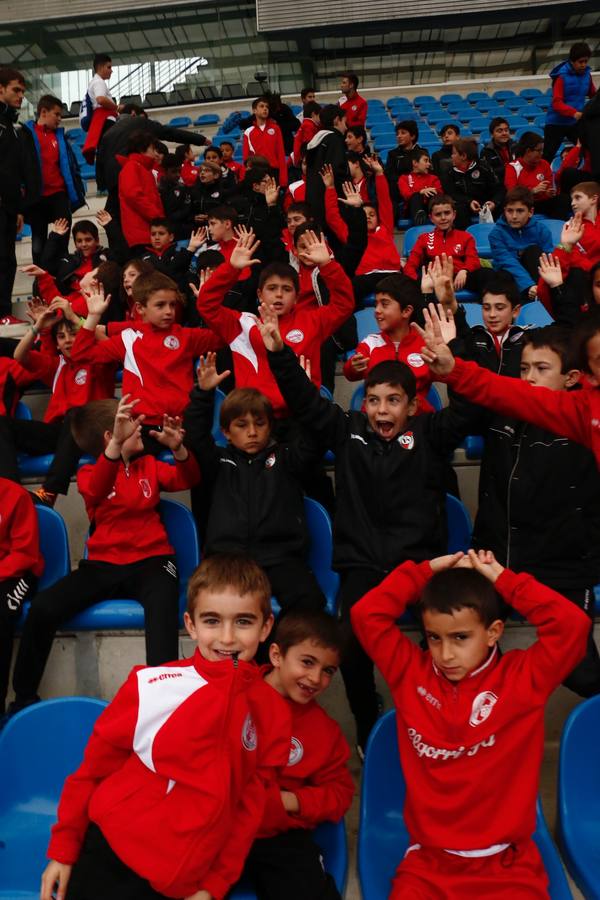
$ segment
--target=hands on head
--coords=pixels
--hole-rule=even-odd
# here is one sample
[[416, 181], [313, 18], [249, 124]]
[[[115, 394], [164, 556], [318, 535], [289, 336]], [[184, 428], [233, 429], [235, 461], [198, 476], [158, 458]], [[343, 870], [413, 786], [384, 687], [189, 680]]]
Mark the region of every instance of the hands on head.
[[477, 571], [494, 584], [504, 570], [503, 566], [498, 563], [492, 551], [470, 549], [466, 554], [462, 551], [452, 554], [442, 556], [435, 558], [430, 561], [431, 570], [435, 573], [452, 568], [470, 568]]

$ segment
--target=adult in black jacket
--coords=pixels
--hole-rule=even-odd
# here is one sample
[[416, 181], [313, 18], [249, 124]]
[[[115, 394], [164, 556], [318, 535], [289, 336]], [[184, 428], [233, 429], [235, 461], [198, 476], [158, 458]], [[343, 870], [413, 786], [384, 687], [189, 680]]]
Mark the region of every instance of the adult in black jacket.
[[339, 196], [343, 195], [342, 187], [344, 182], [350, 179], [347, 161], [345, 138], [346, 129], [345, 112], [341, 107], [332, 104], [323, 108], [320, 113], [321, 128], [308, 143], [306, 153], [307, 172], [306, 177], [306, 201], [310, 206], [315, 218], [322, 223], [325, 221], [324, 194], [325, 189], [320, 173], [325, 165], [331, 165], [337, 192]]
[[[437, 413], [416, 415], [416, 382], [410, 367], [394, 360], [375, 365], [365, 379], [367, 413], [346, 411], [324, 398], [306, 377], [291, 347], [282, 347], [276, 325], [261, 329], [269, 354], [269, 364], [293, 417], [315, 437], [322, 450], [332, 450], [335, 456], [336, 508], [334, 523], [333, 565], [342, 578], [338, 601], [342, 620], [349, 626], [351, 606], [401, 562], [409, 559], [421, 561], [446, 552], [447, 541], [445, 479], [448, 454], [460, 443], [468, 431], [468, 419], [450, 406]], [[363, 750], [378, 713], [373, 664], [353, 637], [341, 668], [349, 701], [356, 720], [358, 746]]]
[[456, 214], [455, 227], [464, 230], [471, 224], [473, 218], [486, 203], [495, 219], [500, 215], [505, 192], [504, 185], [499, 180], [486, 162], [478, 159], [476, 142], [472, 139], [459, 139], [454, 145], [452, 153], [452, 167], [443, 173], [441, 179], [444, 192], [452, 197], [456, 204]]
[[12, 302], [12, 292], [16, 270], [15, 244], [17, 232], [23, 223], [23, 213], [27, 207], [41, 192], [41, 176], [31, 133], [23, 126], [18, 123], [18, 116], [25, 93], [25, 79], [21, 72], [9, 67], [1, 67], [0, 72], [0, 320], [11, 316]]
[[108, 190], [108, 197], [105, 207], [114, 218], [119, 219], [118, 179], [121, 168], [116, 159], [117, 155], [126, 155], [130, 137], [136, 131], [150, 132], [157, 140], [175, 142], [181, 144], [205, 145], [211, 143], [204, 135], [186, 130], [178, 129], [149, 118], [142, 108], [134, 104], [127, 104], [114, 125], [104, 133], [99, 145], [96, 158], [96, 173], [98, 188]]
[[201, 361], [199, 371], [199, 387], [193, 390], [184, 417], [186, 444], [196, 455], [203, 475], [204, 496], [208, 513], [203, 551], [205, 555], [221, 552], [244, 553], [258, 562], [268, 575], [273, 592], [284, 612], [292, 608], [324, 608], [325, 600], [316, 580], [306, 561], [309, 543], [304, 513], [302, 479], [318, 460], [317, 446], [308, 439], [298, 438], [289, 443], [275, 443], [271, 436], [273, 413], [269, 401], [255, 389], [237, 390], [228, 395], [221, 409], [221, 424], [228, 441], [227, 447], [217, 446], [213, 437], [215, 389], [225, 376], [216, 374], [214, 354], [209, 354], [206, 361]]

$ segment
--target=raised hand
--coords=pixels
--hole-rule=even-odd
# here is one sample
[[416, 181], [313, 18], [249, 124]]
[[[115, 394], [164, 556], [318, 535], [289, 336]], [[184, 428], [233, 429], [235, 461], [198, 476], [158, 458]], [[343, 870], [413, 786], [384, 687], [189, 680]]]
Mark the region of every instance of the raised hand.
[[69, 220], [65, 218], [58, 218], [52, 223], [51, 227], [51, 231], [60, 235], [66, 235], [69, 231]]
[[444, 555], [433, 559], [429, 563], [433, 573], [440, 572], [454, 567], [463, 559], [465, 555], [461, 550], [453, 554]]
[[34, 264], [29, 264], [20, 268], [21, 272], [34, 278], [42, 275], [46, 274], [46, 270]]
[[299, 355], [299, 363], [301, 367], [304, 371], [308, 379], [311, 380], [312, 374], [312, 366], [311, 362], [310, 357], [303, 355]]
[[334, 187], [334, 178], [333, 169], [330, 164], [325, 164], [320, 171], [320, 177], [322, 178], [325, 188]]
[[504, 570], [504, 567], [498, 563], [492, 551], [488, 550], [482, 550], [476, 551], [472, 548], [468, 552], [468, 557], [471, 562], [472, 568], [479, 572], [491, 582], [495, 583]]
[[363, 200], [360, 192], [360, 188], [356, 186], [352, 181], [343, 182], [342, 188], [344, 193], [344, 198], [338, 198], [340, 202], [353, 207], [361, 207], [363, 204]]
[[96, 214], [96, 219], [99, 225], [101, 225], [105, 230], [109, 223], [114, 219], [106, 209], [100, 209]]
[[369, 359], [360, 353], [356, 353], [351, 357], [350, 364], [354, 372], [359, 373], [365, 372], [368, 367]]
[[374, 175], [382, 175], [384, 171], [380, 161], [375, 155], [371, 156], [364, 156], [363, 159], [364, 163], [370, 168]]
[[69, 301], [65, 298], [57, 295], [50, 304], [48, 308], [51, 312], [55, 312], [61, 310], [64, 318], [79, 326], [81, 325], [81, 320], [73, 310]]
[[232, 253], [229, 261], [231, 266], [237, 269], [242, 270], [247, 267], [259, 264], [260, 260], [253, 257], [260, 244], [252, 231], [248, 231], [244, 228], [239, 228], [237, 231], [239, 235], [237, 243]]
[[143, 413], [135, 418], [133, 414], [135, 406], [139, 403], [139, 399], [130, 400], [130, 394], [124, 394], [119, 402], [113, 426], [111, 442], [116, 448], [120, 449], [126, 440], [132, 436], [141, 425], [145, 417]]
[[454, 313], [457, 308], [457, 303], [454, 288], [454, 274], [453, 257], [442, 254], [434, 259], [433, 264], [430, 264], [433, 283], [433, 288], [438, 302], [449, 308]]
[[182, 419], [179, 417], [172, 417], [166, 414], [163, 416], [162, 431], [150, 430], [149, 435], [154, 438], [161, 444], [172, 451], [175, 455], [181, 449], [185, 435], [185, 431], [182, 426]]
[[[433, 303], [429, 303], [429, 308], [424, 310], [425, 328], [421, 328], [417, 323], [411, 322], [411, 326], [422, 337], [424, 345], [421, 351], [421, 355], [434, 374], [441, 376], [449, 374], [453, 370], [455, 363], [454, 357], [447, 345], [443, 334], [448, 322], [443, 323], [441, 318]], [[446, 310], [446, 314], [451, 314], [450, 310]], [[440, 304], [439, 309], [443, 309]]]
[[555, 288], [563, 284], [563, 278], [561, 266], [559, 260], [551, 254], [542, 253], [540, 257], [538, 270], [541, 278], [551, 288]]
[[571, 247], [577, 244], [583, 237], [584, 233], [582, 213], [576, 213], [573, 217], [565, 223], [562, 229], [560, 243], [566, 247]]
[[330, 262], [330, 252], [322, 236], [318, 237], [314, 231], [310, 230], [304, 234], [305, 242], [305, 249], [299, 253], [299, 259], [306, 265], [323, 267]]
[[208, 231], [206, 227], [200, 227], [196, 230], [191, 232], [187, 249], [194, 254], [207, 240]]
[[200, 356], [197, 372], [198, 387], [205, 391], [213, 390], [226, 378], [232, 373], [229, 369], [219, 374], [216, 367], [216, 352], [208, 352], [205, 357]]
[[267, 206], [273, 206], [277, 205], [279, 198], [279, 188], [275, 179], [271, 176], [265, 179], [264, 193]]
[[27, 302], [27, 315], [29, 319], [38, 331], [42, 331], [51, 327], [59, 320], [55, 310], [51, 310], [40, 298], [35, 298]]
[[434, 289], [433, 275], [432, 271], [434, 263], [430, 262], [427, 266], [422, 266], [421, 287], [421, 293], [424, 295], [428, 295], [432, 293]]
[[111, 294], [105, 296], [104, 286], [97, 282], [95, 291], [85, 295], [85, 299], [87, 304], [89, 316], [97, 317], [101, 317], [108, 307], [111, 300]]
[[265, 347], [268, 351], [277, 352], [283, 349], [284, 344], [280, 334], [278, 317], [271, 307], [267, 306], [264, 302], [259, 305], [259, 316], [258, 327], [262, 337]]

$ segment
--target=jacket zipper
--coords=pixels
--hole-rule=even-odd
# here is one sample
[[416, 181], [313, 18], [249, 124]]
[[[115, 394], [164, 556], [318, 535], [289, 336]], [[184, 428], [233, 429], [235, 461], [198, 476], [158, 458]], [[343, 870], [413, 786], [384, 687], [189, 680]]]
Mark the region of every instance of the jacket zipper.
[[519, 464], [523, 435], [522, 430], [521, 432], [517, 446], [516, 457], [509, 476], [507, 490], [507, 531], [506, 562], [506, 567], [510, 567], [511, 539], [511, 494], [512, 482], [517, 468]]

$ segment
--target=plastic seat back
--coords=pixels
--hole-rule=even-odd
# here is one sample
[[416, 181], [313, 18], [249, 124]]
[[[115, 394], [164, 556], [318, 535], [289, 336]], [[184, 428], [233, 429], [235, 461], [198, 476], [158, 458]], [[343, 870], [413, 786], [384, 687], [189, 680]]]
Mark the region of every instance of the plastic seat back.
[[79, 767], [85, 746], [98, 716], [107, 705], [104, 701], [83, 697], [67, 697], [42, 702], [27, 708], [10, 719], [0, 735], [0, 896], [14, 900], [21, 897], [39, 897], [40, 875], [46, 864], [46, 853], [51, 827], [56, 819], [56, 809], [65, 778]]
[[486, 259], [492, 259], [492, 254], [489, 239], [490, 232], [496, 226], [492, 223], [479, 223], [468, 227], [467, 231], [472, 234], [476, 243], [477, 252], [480, 257]]
[[66, 575], [70, 573], [70, 558], [67, 532], [65, 522], [57, 511], [48, 507], [36, 505], [36, 512], [38, 520], [40, 550], [45, 562], [44, 570], [38, 582], [38, 590], [44, 590]]
[[523, 326], [542, 327], [550, 324], [554, 321], [541, 302], [536, 300], [523, 306], [516, 320], [516, 324]]
[[464, 504], [452, 494], [446, 494], [446, 509], [448, 538], [447, 553], [454, 553], [460, 551], [466, 552], [471, 545], [472, 523], [470, 515]]

